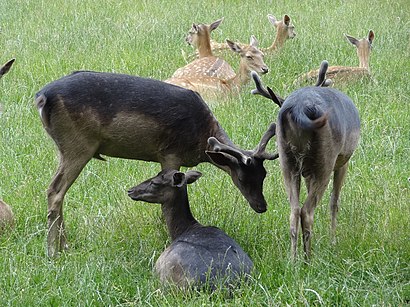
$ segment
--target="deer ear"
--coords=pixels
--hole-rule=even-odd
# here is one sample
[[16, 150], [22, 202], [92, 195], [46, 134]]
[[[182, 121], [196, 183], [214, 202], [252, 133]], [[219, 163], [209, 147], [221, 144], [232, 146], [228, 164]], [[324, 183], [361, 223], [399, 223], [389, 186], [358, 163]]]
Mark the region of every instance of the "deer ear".
[[254, 35], [252, 35], [250, 39], [250, 45], [256, 48], [257, 48], [258, 44], [258, 41]]
[[223, 152], [207, 151], [206, 152], [206, 153], [213, 163], [214, 163], [219, 166], [226, 166], [231, 167], [231, 165], [236, 164], [234, 163], [238, 164], [238, 160], [232, 156], [224, 153]]
[[222, 19], [219, 19], [215, 21], [211, 24], [210, 25], [210, 31], [212, 31], [216, 29], [222, 22], [224, 18], [220, 18]]
[[355, 45], [356, 47], [359, 41], [355, 38], [346, 34], [345, 35], [345, 36], [351, 44]]
[[173, 174], [172, 182], [172, 186], [177, 187], [182, 187], [184, 185], [185, 181], [185, 174], [181, 172], [177, 172]]
[[367, 38], [370, 44], [372, 44], [372, 43], [374, 39], [374, 33], [371, 29], [368, 34], [368, 38]]
[[290, 22], [290, 18], [286, 13], [283, 18], [283, 23], [284, 21], [285, 25], [289, 26]]
[[278, 22], [275, 16], [274, 16], [270, 14], [267, 15], [269, 21], [276, 27]]
[[239, 53], [243, 50], [242, 49], [237, 43], [230, 41], [232, 40], [226, 39], [226, 41], [231, 50], [237, 53]]
[[202, 172], [201, 174], [199, 171], [189, 170], [191, 171], [187, 171], [185, 174], [187, 184], [190, 184], [194, 182], [202, 176]]

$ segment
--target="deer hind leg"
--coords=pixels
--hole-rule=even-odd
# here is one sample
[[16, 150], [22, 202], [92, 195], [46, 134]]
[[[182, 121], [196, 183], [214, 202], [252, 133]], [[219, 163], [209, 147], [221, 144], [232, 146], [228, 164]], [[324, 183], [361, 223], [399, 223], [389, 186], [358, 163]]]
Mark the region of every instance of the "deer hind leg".
[[307, 185], [308, 194], [307, 198], [301, 210], [301, 221], [303, 237], [303, 243], [305, 255], [306, 260], [309, 260], [311, 256], [311, 240], [313, 228], [314, 216], [314, 211], [317, 205], [321, 199], [326, 189], [329, 182], [330, 177], [328, 176], [322, 179], [320, 178], [311, 178], [306, 180]]
[[289, 171], [282, 167], [283, 171], [284, 169], [283, 174], [286, 188], [291, 209], [290, 216], [289, 221], [290, 219], [290, 226], [291, 248], [291, 256], [292, 260], [295, 260], [297, 255], [297, 249], [298, 235], [300, 220], [300, 208], [299, 204], [300, 190], [300, 183], [301, 179], [300, 175], [295, 172]]
[[331, 239], [333, 244], [337, 243], [336, 242], [336, 220], [339, 207], [339, 199], [341, 190], [348, 167], [348, 162], [338, 169], [334, 171], [333, 188], [331, 197], [330, 201], [331, 221]]
[[63, 217], [63, 203], [64, 197], [67, 191], [78, 176], [86, 164], [91, 159], [92, 155], [83, 156], [80, 154], [75, 157], [70, 157], [60, 154], [60, 162], [56, 173], [47, 191], [48, 197], [48, 231], [47, 240], [48, 256], [53, 257], [57, 256], [58, 252], [67, 248], [64, 220]]

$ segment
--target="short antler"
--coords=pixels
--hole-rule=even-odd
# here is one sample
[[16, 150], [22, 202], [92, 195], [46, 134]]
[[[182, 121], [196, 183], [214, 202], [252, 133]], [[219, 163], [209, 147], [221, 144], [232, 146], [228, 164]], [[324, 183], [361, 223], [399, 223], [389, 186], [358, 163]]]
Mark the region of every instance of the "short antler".
[[273, 160], [278, 158], [280, 156], [276, 153], [274, 154], [270, 154], [266, 152], [266, 147], [269, 141], [276, 133], [276, 124], [272, 123], [269, 128], [262, 137], [257, 147], [253, 156], [257, 158], [269, 160]]
[[262, 96], [271, 100], [280, 107], [281, 107], [284, 101], [284, 99], [275, 94], [268, 86], [267, 89], [264, 88], [260, 79], [257, 73], [253, 71], [252, 70], [251, 75], [256, 85], [256, 89], [252, 90], [251, 93], [255, 95], [258, 94]]
[[212, 148], [213, 151], [218, 152], [223, 152], [228, 154], [236, 158], [241, 161], [246, 165], [250, 165], [251, 161], [251, 157], [248, 156], [244, 154], [238, 150], [237, 149], [225, 144], [221, 143], [214, 137], [210, 137], [209, 139], [208, 137], [208, 143]]
[[326, 78], [326, 74], [328, 67], [328, 61], [324, 60], [324, 62], [323, 60], [319, 69], [317, 82], [316, 82], [315, 86], [320, 87], [327, 87], [331, 85], [332, 83], [333, 82], [329, 79], [324, 79]]

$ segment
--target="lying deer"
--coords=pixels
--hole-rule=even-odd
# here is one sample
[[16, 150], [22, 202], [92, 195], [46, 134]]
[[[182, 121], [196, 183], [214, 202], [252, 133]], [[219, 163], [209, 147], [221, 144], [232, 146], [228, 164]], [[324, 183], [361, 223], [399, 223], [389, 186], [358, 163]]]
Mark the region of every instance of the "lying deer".
[[218, 77], [212, 76], [185, 75], [177, 78], [175, 77], [165, 80], [165, 82], [180, 86], [198, 92], [208, 102], [212, 101], [216, 98], [224, 98], [228, 95], [233, 94], [237, 94], [242, 86], [248, 83], [250, 79], [250, 72], [255, 71], [260, 74], [264, 74], [268, 72], [268, 68], [263, 59], [264, 56], [262, 52], [257, 48], [258, 42], [253, 35], [250, 40], [250, 45], [246, 47], [240, 47], [237, 43], [227, 40], [228, 45], [230, 46], [231, 50], [240, 55], [241, 59], [238, 73], [229, 79], [222, 79]]
[[8, 230], [13, 228], [14, 226], [14, 215], [10, 206], [1, 200], [0, 201], [0, 236]]
[[236, 185], [255, 211], [260, 213], [266, 211], [266, 202], [262, 192], [264, 179], [267, 174], [262, 162], [267, 159], [275, 159], [277, 156], [265, 152], [267, 142], [275, 134], [274, 127], [270, 127], [255, 150], [244, 150], [233, 144], [206, 104], [197, 93], [156, 80], [120, 74], [84, 71], [71, 74], [48, 84], [36, 94], [36, 104], [44, 127], [58, 147], [60, 159], [57, 171], [48, 189], [48, 255], [55, 256], [58, 250], [66, 248], [63, 214], [63, 200], [66, 193], [87, 163], [93, 158], [104, 160], [101, 155], [122, 158], [157, 162], [161, 164], [162, 169], [178, 169], [182, 166], [194, 166], [203, 162], [210, 162], [228, 173]]
[[[307, 259], [311, 257], [311, 239], [314, 215], [314, 211], [328, 185], [333, 171], [333, 189], [330, 202], [331, 216], [331, 233], [334, 241], [336, 226], [336, 217], [338, 210], [340, 193], [348, 166], [348, 162], [359, 142], [360, 128], [360, 121], [358, 112], [351, 99], [338, 90], [331, 88], [316, 86], [314, 87], [305, 87], [295, 91], [284, 100], [278, 115], [276, 134], [280, 163], [291, 208], [290, 221], [290, 228], [292, 257], [296, 259], [299, 222], [301, 222], [302, 227], [304, 251]], [[308, 195], [301, 209], [299, 205], [301, 176], [304, 176]], [[271, 90], [270, 92], [272, 101], [279, 100]], [[321, 70], [328, 65], [324, 60]], [[267, 97], [268, 90], [264, 90], [263, 96]]]
[[13, 64], [15, 60], [16, 59], [12, 59], [10, 60], [0, 67], [0, 78], [8, 72]]
[[155, 265], [155, 270], [163, 283], [172, 283], [182, 288], [208, 286], [214, 291], [217, 282], [222, 281], [224, 285], [231, 285], [239, 281], [241, 277], [245, 277], [250, 274], [253, 267], [252, 260], [235, 241], [219, 228], [201, 225], [194, 217], [191, 212], [187, 192], [187, 184], [193, 183], [202, 175], [198, 171], [189, 171], [185, 174], [175, 170], [163, 170], [157, 176], [147, 180], [129, 190], [128, 194], [133, 200], [151, 203], [160, 203], [162, 210], [172, 242], [159, 257]]
[[[296, 35], [294, 29], [294, 25], [293, 25], [289, 16], [285, 14], [282, 20], [277, 20], [274, 15], [268, 14], [268, 19], [271, 23], [277, 30], [276, 36], [273, 42], [270, 47], [260, 49], [264, 52], [267, 53], [278, 50], [283, 47], [287, 39], [293, 39]], [[211, 40], [210, 45], [211, 43], [211, 49], [216, 52], [229, 49], [228, 44], [224, 43], [219, 43]], [[243, 48], [247, 46], [246, 44], [237, 43]]]
[[220, 58], [213, 55], [210, 43], [210, 38], [211, 32], [219, 26], [224, 19], [220, 19], [208, 25], [204, 24], [193, 24], [185, 40], [196, 49], [199, 58], [184, 66], [176, 70], [171, 78], [181, 78], [197, 76], [203, 77], [204, 76], [214, 77], [222, 79], [229, 79], [234, 77], [235, 73], [231, 66], [227, 62]]
[[[327, 77], [332, 80], [333, 83], [337, 83], [339, 82], [343, 83], [351, 81], [356, 81], [361, 78], [368, 76], [370, 76], [370, 68], [369, 63], [372, 44], [374, 37], [374, 32], [370, 30], [367, 37], [359, 40], [351, 36], [345, 34], [346, 39], [357, 48], [357, 53], [359, 60], [359, 67], [341, 66], [329, 66], [327, 73]], [[314, 70], [302, 75], [295, 80], [294, 84], [302, 84], [305, 82], [309, 82], [314, 79], [316, 79], [318, 74], [318, 70]]]

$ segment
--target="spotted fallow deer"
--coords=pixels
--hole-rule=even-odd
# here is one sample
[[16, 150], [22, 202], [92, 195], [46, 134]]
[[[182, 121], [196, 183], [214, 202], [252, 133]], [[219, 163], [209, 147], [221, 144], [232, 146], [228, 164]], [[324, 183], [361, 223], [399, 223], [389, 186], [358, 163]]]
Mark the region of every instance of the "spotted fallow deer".
[[12, 59], [10, 60], [0, 67], [0, 78], [8, 72], [13, 64], [15, 60], [16, 59]]
[[[309, 86], [295, 91], [288, 96], [281, 105], [277, 121], [276, 134], [280, 164], [284, 178], [284, 182], [291, 208], [290, 219], [291, 253], [293, 260], [297, 255], [297, 247], [299, 226], [301, 222], [305, 256], [308, 261], [311, 255], [311, 238], [313, 229], [314, 211], [321, 199], [327, 187], [333, 172], [333, 188], [330, 201], [332, 241], [335, 241], [336, 217], [339, 206], [339, 197], [348, 167], [348, 162], [359, 142], [360, 130], [360, 120], [358, 111], [350, 98], [336, 89], [322, 86]], [[307, 197], [301, 209], [299, 204], [301, 177], [304, 177], [307, 190]], [[271, 99], [277, 104], [278, 99], [272, 91], [262, 90], [261, 95]], [[321, 66], [321, 70], [329, 65], [324, 61]], [[259, 93], [261, 86], [257, 84], [257, 90], [253, 93]]]
[[[341, 83], [352, 82], [356, 81], [364, 77], [370, 77], [370, 68], [369, 64], [370, 56], [372, 45], [374, 38], [374, 32], [370, 30], [366, 38], [361, 39], [357, 39], [351, 36], [345, 34], [346, 39], [357, 48], [357, 55], [359, 59], [359, 67], [343, 66], [330, 66], [327, 71], [327, 77], [331, 80], [333, 84]], [[317, 78], [318, 70], [313, 70], [309, 72], [304, 74], [303, 74], [296, 79], [294, 83], [296, 85], [305, 84], [303, 83], [310, 82]]]
[[170, 78], [183, 78], [196, 76], [215, 77], [223, 80], [233, 78], [235, 73], [231, 66], [227, 62], [220, 58], [213, 55], [210, 43], [210, 33], [219, 26], [224, 19], [220, 19], [208, 25], [204, 24], [193, 24], [186, 38], [187, 43], [193, 46], [197, 50], [199, 58], [176, 70]]
[[[277, 33], [275, 38], [273, 42], [270, 47], [264, 48], [259, 48], [265, 53], [276, 51], [283, 47], [287, 39], [293, 39], [296, 35], [294, 28], [295, 28], [291, 21], [290, 17], [285, 14], [282, 20], [277, 20], [274, 15], [268, 14], [268, 19], [272, 25], [276, 28]], [[224, 43], [219, 43], [211, 39], [211, 49], [216, 53], [222, 50], [230, 49], [229, 48], [228, 44]], [[247, 44], [238, 43], [241, 47], [245, 47]]]
[[258, 43], [255, 37], [253, 35], [250, 40], [250, 45], [241, 48], [237, 43], [227, 40], [227, 43], [232, 51], [239, 54], [241, 59], [238, 73], [229, 79], [225, 79], [209, 76], [205, 76], [187, 75], [183, 77], [166, 79], [165, 82], [180, 86], [198, 92], [209, 103], [213, 102], [216, 99], [223, 99], [227, 97], [231, 94], [237, 94], [241, 87], [249, 82], [250, 78], [250, 72], [254, 71], [259, 74], [264, 74], [268, 72], [268, 68], [264, 61], [264, 55], [257, 47]]
[[266, 173], [263, 163], [267, 159], [272, 160], [278, 157], [265, 151], [268, 141], [274, 136], [275, 130], [274, 124], [268, 129], [255, 150], [243, 150], [232, 142], [211, 111], [198, 93], [157, 80], [121, 74], [86, 71], [79, 71], [47, 84], [36, 95], [36, 104], [43, 126], [57, 146], [59, 153], [59, 166], [47, 191], [48, 203], [48, 253], [50, 257], [56, 256], [60, 250], [67, 248], [63, 212], [63, 202], [65, 194], [89, 161], [93, 158], [104, 160], [100, 155], [121, 158], [157, 162], [161, 164], [162, 169], [178, 169], [182, 166], [191, 167], [203, 162], [211, 163], [228, 173], [233, 182], [256, 212], [261, 213], [267, 211], [267, 204], [263, 194], [263, 183]]

